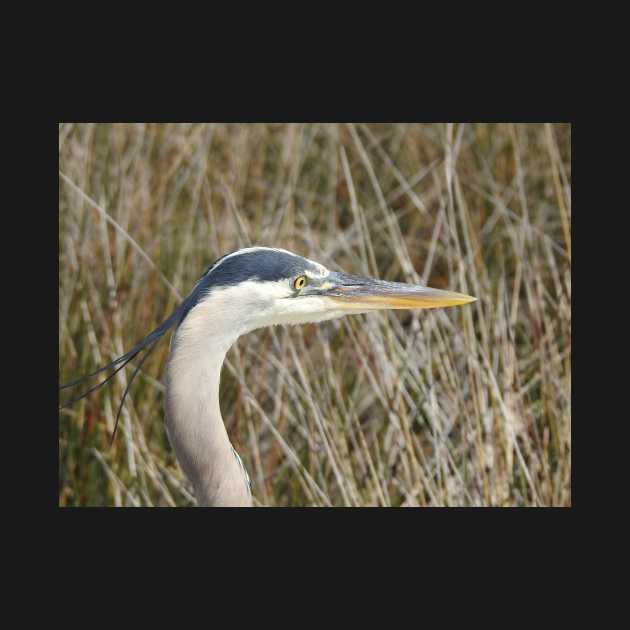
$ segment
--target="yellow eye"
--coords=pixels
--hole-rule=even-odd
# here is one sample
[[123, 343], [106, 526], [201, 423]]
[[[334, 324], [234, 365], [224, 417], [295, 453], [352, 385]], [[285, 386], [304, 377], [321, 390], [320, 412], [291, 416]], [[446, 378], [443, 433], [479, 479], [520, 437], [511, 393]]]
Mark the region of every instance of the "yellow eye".
[[298, 276], [294, 282], [294, 288], [297, 290], [301, 290], [307, 283], [307, 277], [305, 276]]

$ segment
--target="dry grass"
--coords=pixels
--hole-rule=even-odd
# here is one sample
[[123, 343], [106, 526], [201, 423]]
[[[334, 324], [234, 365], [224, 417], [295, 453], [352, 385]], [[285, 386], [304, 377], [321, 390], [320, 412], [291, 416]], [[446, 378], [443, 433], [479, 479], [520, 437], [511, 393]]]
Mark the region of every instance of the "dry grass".
[[[228, 355], [221, 382], [222, 409], [230, 437], [252, 476], [256, 503], [272, 506], [563, 506], [571, 505], [571, 170], [569, 125], [499, 124], [286, 125], [282, 124], [64, 124], [59, 127], [60, 382], [84, 374], [118, 355], [167, 317], [211, 261], [231, 250], [253, 244], [283, 247], [344, 271], [400, 281], [421, 282], [478, 296], [473, 305], [437, 311], [397, 312], [356, 316], [318, 325], [260, 330], [240, 339]], [[128, 396], [115, 444], [108, 446], [115, 412], [130, 372], [119, 373], [112, 384], [60, 414], [59, 505], [193, 505], [189, 485], [178, 468], [164, 432], [161, 379], [169, 347], [163, 341], [145, 363]]]

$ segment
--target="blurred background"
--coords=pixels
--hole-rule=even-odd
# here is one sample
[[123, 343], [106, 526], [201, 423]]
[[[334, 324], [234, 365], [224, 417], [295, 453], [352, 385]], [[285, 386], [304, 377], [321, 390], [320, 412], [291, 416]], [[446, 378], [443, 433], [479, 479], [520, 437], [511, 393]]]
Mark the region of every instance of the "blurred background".
[[[123, 353], [170, 314], [212, 261], [226, 253], [252, 244], [284, 248], [346, 272], [405, 282], [420, 282], [477, 296], [475, 304], [442, 310], [385, 312], [296, 327], [262, 329], [239, 339], [227, 356], [221, 378], [221, 405], [228, 432], [252, 479], [255, 504], [271, 506], [569, 506], [571, 500], [571, 130], [566, 124], [82, 124], [59, 124], [59, 378], [63, 383], [93, 370]], [[116, 439], [110, 448], [114, 417], [133, 367], [59, 415], [59, 504], [63, 506], [194, 506], [191, 488], [177, 465], [163, 428], [163, 377], [169, 345], [165, 339], [144, 363], [125, 402]]]

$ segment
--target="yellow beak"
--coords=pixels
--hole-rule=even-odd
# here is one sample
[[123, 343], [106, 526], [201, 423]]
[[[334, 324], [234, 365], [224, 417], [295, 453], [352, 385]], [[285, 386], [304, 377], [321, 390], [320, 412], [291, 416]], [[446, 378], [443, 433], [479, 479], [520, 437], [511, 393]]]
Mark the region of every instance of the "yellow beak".
[[332, 286], [321, 293], [332, 300], [341, 308], [350, 310], [417, 309], [439, 308], [462, 305], [476, 301], [475, 297], [455, 292], [431, 288], [420, 285], [414, 285], [352, 276], [342, 273], [337, 272], [331, 273], [327, 280]]

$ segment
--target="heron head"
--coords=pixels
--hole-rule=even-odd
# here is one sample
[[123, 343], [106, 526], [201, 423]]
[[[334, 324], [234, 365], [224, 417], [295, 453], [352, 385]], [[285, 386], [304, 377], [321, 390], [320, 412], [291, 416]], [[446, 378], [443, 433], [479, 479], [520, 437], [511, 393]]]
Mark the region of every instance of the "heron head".
[[106, 370], [116, 368], [106, 379], [65, 403], [66, 407], [108, 382], [116, 373], [142, 352], [146, 350], [129, 382], [118, 410], [116, 424], [130, 385], [143, 362], [166, 332], [175, 327], [174, 345], [184, 350], [172, 358], [172, 368], [181, 371], [198, 365], [191, 360], [196, 352], [201, 358], [208, 346], [201, 341], [212, 339], [213, 349], [225, 352], [239, 336], [260, 327], [281, 324], [297, 324], [322, 321], [342, 316], [386, 309], [417, 309], [445, 307], [466, 304], [477, 299], [468, 295], [430, 288], [422, 285], [391, 282], [333, 271], [314, 261], [281, 249], [253, 247], [240, 250], [222, 257], [209, 267], [187, 297], [169, 317], [128, 351], [104, 366], [85, 376], [62, 385], [60, 389], [73, 387]]
[[191, 293], [182, 320], [190, 310], [202, 305], [217, 317], [222, 314], [229, 318], [239, 330], [238, 334], [264, 326], [280, 324], [297, 324], [322, 321], [347, 315], [387, 309], [420, 309], [444, 307], [466, 304], [477, 299], [468, 295], [412, 284], [393, 282], [358, 276], [330, 270], [321, 264], [282, 249], [254, 247], [228, 254], [211, 265]]

